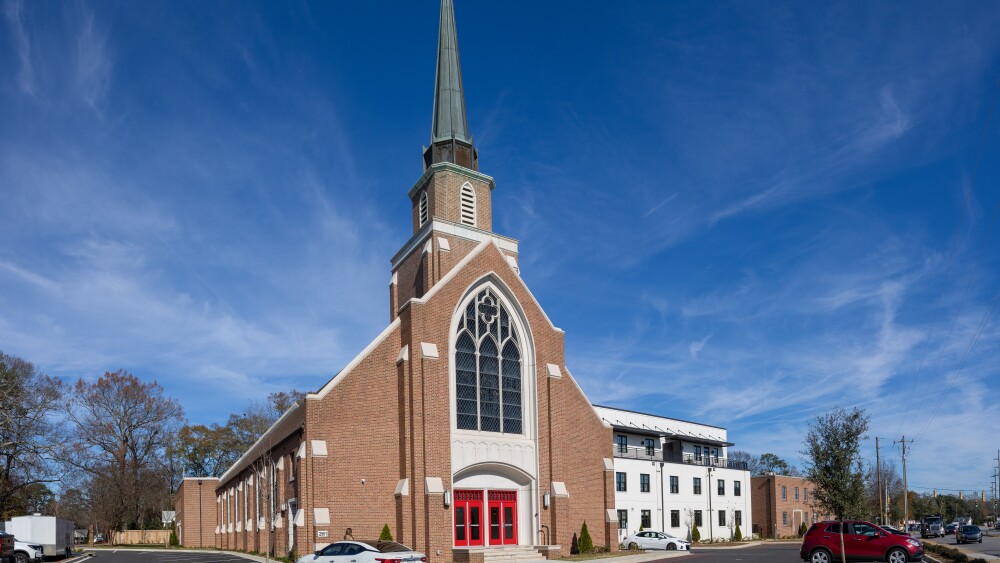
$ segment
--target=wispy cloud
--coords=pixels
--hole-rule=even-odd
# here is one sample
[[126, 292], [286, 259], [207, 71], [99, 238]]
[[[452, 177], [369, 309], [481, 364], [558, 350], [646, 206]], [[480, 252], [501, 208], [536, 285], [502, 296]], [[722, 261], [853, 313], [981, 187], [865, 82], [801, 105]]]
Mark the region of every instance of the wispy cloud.
[[17, 74], [17, 80], [18, 86], [22, 92], [33, 95], [35, 91], [35, 80], [31, 52], [31, 45], [23, 21], [23, 13], [24, 5], [23, 0], [4, 0], [4, 12], [20, 63]]

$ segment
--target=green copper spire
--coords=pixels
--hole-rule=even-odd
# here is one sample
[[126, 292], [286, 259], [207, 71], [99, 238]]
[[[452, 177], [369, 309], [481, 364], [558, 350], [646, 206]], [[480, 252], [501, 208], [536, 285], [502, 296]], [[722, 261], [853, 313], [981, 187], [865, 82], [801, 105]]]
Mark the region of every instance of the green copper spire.
[[431, 147], [425, 150], [425, 166], [440, 162], [451, 162], [468, 168], [477, 169], [477, 158], [472, 139], [468, 131], [454, 11], [452, 0], [442, 0], [441, 7], [431, 139]]

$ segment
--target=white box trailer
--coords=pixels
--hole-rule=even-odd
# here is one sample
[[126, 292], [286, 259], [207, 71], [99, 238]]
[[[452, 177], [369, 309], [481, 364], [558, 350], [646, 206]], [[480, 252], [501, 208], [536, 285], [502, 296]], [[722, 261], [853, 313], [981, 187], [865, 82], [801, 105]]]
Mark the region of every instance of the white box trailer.
[[63, 556], [69, 554], [73, 546], [73, 537], [76, 525], [71, 521], [51, 516], [32, 515], [15, 517], [5, 523], [7, 533], [13, 534], [19, 541], [42, 545], [45, 557]]

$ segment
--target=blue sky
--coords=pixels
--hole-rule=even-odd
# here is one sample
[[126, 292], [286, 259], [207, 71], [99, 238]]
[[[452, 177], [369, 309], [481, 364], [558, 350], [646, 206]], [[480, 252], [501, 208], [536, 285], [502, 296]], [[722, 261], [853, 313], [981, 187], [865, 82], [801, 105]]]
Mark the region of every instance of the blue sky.
[[[916, 439], [907, 467], [913, 489], [988, 489], [1000, 410], [997, 301], [1000, 116], [986, 129], [1000, 74], [1000, 7], [995, 3], [714, 3], [694, 2], [562, 3], [459, 1], [456, 10], [469, 120], [483, 172], [495, 176], [494, 229], [521, 241], [521, 274], [566, 338], [567, 364], [593, 402], [725, 426], [740, 449], [777, 453], [797, 463], [808, 422], [831, 408], [861, 406], [872, 414], [872, 437]], [[161, 384], [182, 402], [191, 422], [218, 422], [268, 391], [318, 388], [379, 333], [388, 320], [389, 259], [411, 234], [407, 191], [421, 172], [420, 149], [429, 139], [438, 13], [437, 1], [382, 3], [34, 2], [2, 0], [0, 74], [0, 350], [34, 361], [44, 372], [75, 380], [122, 368]]]

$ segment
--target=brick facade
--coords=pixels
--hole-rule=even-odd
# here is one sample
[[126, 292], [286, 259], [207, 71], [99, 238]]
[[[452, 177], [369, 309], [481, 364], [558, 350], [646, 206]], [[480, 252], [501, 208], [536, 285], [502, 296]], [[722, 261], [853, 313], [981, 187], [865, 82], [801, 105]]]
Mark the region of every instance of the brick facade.
[[814, 505], [814, 486], [807, 478], [775, 475], [767, 475], [751, 478], [751, 489], [753, 513], [754, 531], [764, 538], [785, 537], [797, 537], [800, 526], [804, 521], [808, 527], [814, 522], [830, 519], [830, 515], [824, 513]]
[[184, 478], [176, 494], [175, 511], [176, 532], [181, 545], [188, 547], [214, 547], [216, 542], [215, 531], [217, 526], [216, 491], [218, 483], [218, 478]]

